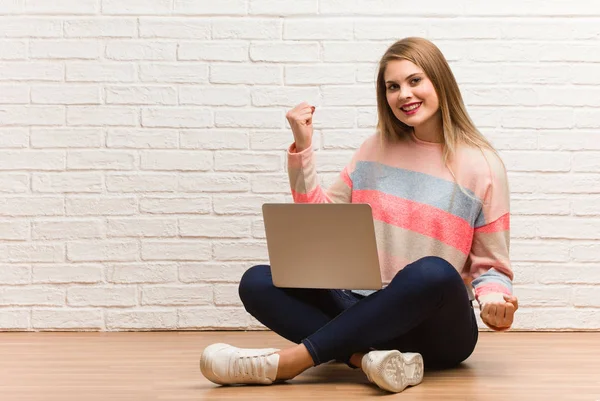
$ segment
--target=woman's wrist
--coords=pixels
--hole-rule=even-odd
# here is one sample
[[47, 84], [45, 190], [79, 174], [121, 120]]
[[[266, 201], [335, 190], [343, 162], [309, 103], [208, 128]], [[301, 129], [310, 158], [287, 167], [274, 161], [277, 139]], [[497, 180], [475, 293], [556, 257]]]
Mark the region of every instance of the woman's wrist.
[[295, 144], [296, 152], [301, 152], [307, 149], [311, 146], [311, 143], [306, 144], [302, 143], [296, 141]]

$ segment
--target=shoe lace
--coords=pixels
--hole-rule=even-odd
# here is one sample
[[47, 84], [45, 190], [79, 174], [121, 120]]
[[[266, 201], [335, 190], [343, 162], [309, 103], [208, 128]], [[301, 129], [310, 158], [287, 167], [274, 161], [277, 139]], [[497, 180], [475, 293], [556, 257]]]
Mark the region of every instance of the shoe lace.
[[263, 377], [266, 375], [267, 357], [269, 355], [259, 355], [257, 356], [244, 356], [236, 358], [233, 361], [232, 367], [233, 373], [236, 377]]

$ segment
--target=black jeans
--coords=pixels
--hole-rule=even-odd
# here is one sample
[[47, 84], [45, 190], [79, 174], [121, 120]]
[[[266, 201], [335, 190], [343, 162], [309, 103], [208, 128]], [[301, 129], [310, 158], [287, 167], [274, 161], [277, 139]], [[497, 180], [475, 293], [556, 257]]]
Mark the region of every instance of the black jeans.
[[447, 368], [455, 366], [470, 356], [476, 345], [478, 334], [476, 319], [463, 280], [452, 265], [439, 257], [426, 257], [407, 266], [396, 275], [387, 287], [366, 297], [344, 290], [276, 288], [272, 282], [270, 267], [266, 265], [255, 266], [246, 271], [240, 282], [239, 295], [247, 311], [263, 324], [286, 339], [306, 346], [316, 365], [333, 360], [348, 361], [351, 355], [358, 352], [367, 352], [372, 349], [396, 349], [402, 352], [416, 352], [421, 353], [428, 368]]

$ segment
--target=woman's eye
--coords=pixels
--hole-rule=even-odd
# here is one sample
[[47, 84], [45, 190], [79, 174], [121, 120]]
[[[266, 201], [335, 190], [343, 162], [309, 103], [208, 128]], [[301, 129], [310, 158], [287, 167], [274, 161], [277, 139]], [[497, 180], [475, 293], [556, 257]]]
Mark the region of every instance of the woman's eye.
[[416, 84], [420, 82], [421, 80], [421, 78], [420, 77], [416, 77], [417, 78], [413, 78], [411, 81], [412, 84]]
[[388, 90], [395, 90], [399, 87], [397, 86], [399, 85], [393, 84], [388, 86]]

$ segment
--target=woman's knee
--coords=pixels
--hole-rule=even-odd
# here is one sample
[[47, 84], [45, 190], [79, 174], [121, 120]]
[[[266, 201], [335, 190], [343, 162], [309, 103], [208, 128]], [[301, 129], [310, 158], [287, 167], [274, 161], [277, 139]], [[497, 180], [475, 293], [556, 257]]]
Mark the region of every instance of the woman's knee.
[[270, 266], [266, 265], [256, 265], [247, 270], [242, 277], [239, 284], [238, 291], [241, 301], [245, 306], [259, 295], [265, 290], [273, 286], [271, 275]]
[[456, 269], [449, 262], [442, 258], [435, 256], [428, 256], [420, 259], [406, 266], [404, 270], [398, 273], [396, 276], [401, 281], [400, 273], [404, 272], [406, 274], [414, 275], [418, 277], [419, 281], [429, 283], [430, 286], [445, 288], [452, 285], [464, 285], [462, 278]]

